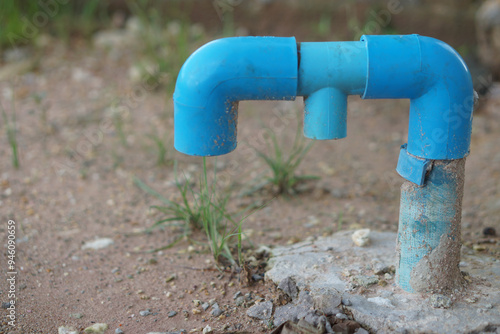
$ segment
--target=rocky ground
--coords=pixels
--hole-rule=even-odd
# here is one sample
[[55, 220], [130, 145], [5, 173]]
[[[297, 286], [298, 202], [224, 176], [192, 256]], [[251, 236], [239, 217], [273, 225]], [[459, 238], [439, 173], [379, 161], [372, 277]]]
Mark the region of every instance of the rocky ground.
[[[263, 279], [264, 269], [254, 270], [249, 277], [226, 269], [217, 269], [200, 231], [172, 248], [152, 253], [148, 251], [167, 245], [177, 237], [179, 230], [162, 227], [149, 234], [141, 232], [163, 217], [160, 211], [150, 208], [160, 202], [133, 184], [137, 177], [170, 200], [180, 201], [171, 160], [178, 160], [178, 172], [197, 178], [201, 170], [201, 159], [181, 155], [172, 149], [173, 111], [171, 97], [153, 81], [144, 81], [137, 67], [138, 55], [132, 47], [137, 40], [122, 31], [115, 35], [98, 34], [90, 44], [76, 43], [70, 47], [46, 37], [41, 39], [42, 49], [24, 49], [9, 60], [0, 70], [0, 100], [10, 118], [15, 113], [21, 168], [12, 168], [11, 151], [3, 124], [0, 140], [0, 229], [3, 245], [7, 246], [8, 220], [16, 222], [16, 328], [9, 326], [8, 281], [0, 281], [1, 318], [0, 333], [54, 333], [62, 326], [80, 331], [91, 326], [109, 328], [106, 333], [188, 332], [192, 331], [243, 332], [270, 331], [275, 324], [246, 313], [257, 303], [268, 310], [271, 303], [285, 303], [279, 291]], [[209, 167], [216, 166], [222, 192], [229, 187], [235, 191], [229, 202], [230, 211], [237, 211], [253, 203], [266, 204], [243, 221], [245, 234], [254, 246], [289, 245], [342, 231], [363, 228], [393, 232], [397, 231], [400, 178], [395, 171], [399, 148], [407, 139], [408, 101], [363, 101], [355, 97], [349, 99], [348, 138], [316, 143], [299, 169], [299, 173], [318, 175], [321, 180], [303, 184], [295, 197], [287, 198], [261, 193], [239, 198], [236, 194], [247, 189], [257, 175], [269, 172], [251, 147], [266, 150], [264, 128], [270, 128], [285, 142], [292, 141], [303, 102], [244, 102], [240, 104], [238, 149], [227, 156], [208, 159]], [[487, 94], [489, 98], [474, 118], [471, 154], [467, 161], [462, 223], [464, 246], [468, 251], [489, 256], [494, 262], [499, 260], [499, 240], [492, 231], [499, 230], [500, 200], [500, 153], [498, 149], [500, 125], [500, 89], [494, 85]], [[351, 316], [339, 310], [329, 322], [350, 324], [346, 331], [353, 331], [359, 326]], [[159, 164], [157, 138], [163, 142], [167, 150], [166, 164]], [[247, 256], [257, 266], [265, 266], [266, 259], [251, 251]], [[0, 262], [6, 279], [7, 250], [4, 246]], [[174, 80], [167, 76], [156, 80]]]

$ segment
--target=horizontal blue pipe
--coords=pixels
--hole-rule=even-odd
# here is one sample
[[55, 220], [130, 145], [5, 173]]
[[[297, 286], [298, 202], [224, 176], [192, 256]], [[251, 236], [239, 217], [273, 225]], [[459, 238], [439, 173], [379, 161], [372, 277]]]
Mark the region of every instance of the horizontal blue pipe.
[[[181, 152], [192, 155], [218, 155], [228, 153], [236, 147], [237, 103], [242, 100], [292, 100], [297, 96], [305, 96], [305, 134], [309, 137], [319, 139], [343, 138], [346, 134], [346, 95], [361, 95], [364, 99], [395, 98], [410, 98], [410, 117], [407, 154], [403, 159], [417, 158], [435, 160], [457, 159], [465, 157], [469, 151], [473, 101], [472, 81], [466, 65], [458, 54], [446, 44], [435, 39], [416, 35], [391, 36], [363, 36], [360, 42], [331, 42], [301, 43], [298, 48], [294, 38], [254, 37], [243, 37], [220, 39], [203, 46], [186, 61], [178, 77], [174, 97], [175, 115], [175, 147]], [[400, 171], [401, 175], [419, 175], [422, 171], [412, 173]], [[416, 165], [402, 162], [402, 166]]]

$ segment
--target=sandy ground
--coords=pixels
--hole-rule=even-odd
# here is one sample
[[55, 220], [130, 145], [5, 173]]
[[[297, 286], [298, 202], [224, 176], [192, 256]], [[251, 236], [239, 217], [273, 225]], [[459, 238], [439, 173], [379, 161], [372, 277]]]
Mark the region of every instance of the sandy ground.
[[[194, 232], [191, 241], [183, 241], [171, 249], [156, 253], [146, 252], [174, 241], [179, 231], [162, 228], [150, 234], [136, 234], [164, 216], [149, 207], [160, 203], [133, 184], [133, 176], [137, 177], [168, 198], [180, 200], [173, 184], [174, 174], [172, 165], [158, 165], [152, 134], [163, 139], [170, 156], [179, 161], [178, 171], [198, 177], [202, 159], [183, 156], [173, 151], [173, 108], [171, 100], [163, 91], [150, 91], [142, 83], [132, 83], [126, 74], [134, 59], [125, 53], [117, 57], [105, 51], [77, 46], [71, 50], [54, 45], [41, 60], [37, 70], [0, 84], [0, 100], [10, 115], [15, 105], [21, 168], [15, 171], [10, 161], [11, 153], [3, 126], [0, 136], [0, 209], [1, 264], [0, 300], [8, 303], [7, 264], [7, 229], [9, 220], [16, 221], [16, 328], [8, 325], [7, 310], [0, 309], [0, 333], [55, 333], [60, 325], [82, 329], [96, 322], [109, 324], [109, 334], [119, 327], [127, 334], [202, 328], [208, 324], [214, 329], [256, 332], [268, 330], [266, 324], [246, 317], [246, 308], [235, 306], [233, 295], [238, 291], [269, 299], [273, 292], [261, 282], [246, 287], [239, 284], [237, 275], [216, 269], [201, 232]], [[233, 195], [229, 205], [233, 212], [255, 201], [268, 204], [244, 221], [244, 228], [255, 245], [281, 245], [342, 230], [366, 227], [381, 231], [397, 231], [400, 178], [395, 171], [400, 145], [407, 141], [408, 101], [363, 101], [358, 98], [349, 98], [348, 137], [342, 140], [316, 143], [299, 169], [299, 173], [319, 175], [322, 180], [305, 185], [296, 197], [274, 199], [265, 193], [239, 199]], [[500, 233], [500, 140], [500, 94], [494, 89], [491, 98], [475, 116], [471, 152], [467, 162], [462, 226], [465, 245], [475, 251], [492, 253], [498, 258], [498, 240], [480, 244], [484, 227], [495, 227]], [[255, 176], [267, 171], [250, 146], [265, 149], [264, 128], [271, 127], [283, 141], [292, 141], [297, 123], [296, 112], [303, 110], [301, 99], [295, 102], [245, 102], [240, 105], [238, 147], [234, 153], [217, 158], [218, 176], [222, 185], [232, 185], [236, 193], [245, 189]], [[214, 298], [224, 311], [222, 316], [214, 317], [194, 304], [193, 300], [208, 301]], [[101, 250], [82, 249], [82, 244], [97, 238], [111, 238], [115, 243]], [[139, 312], [148, 309], [154, 314], [140, 317]], [[33, 97], [36, 93], [46, 96], [39, 103]], [[174, 317], [167, 317], [170, 311], [178, 312]], [[209, 167], [215, 163], [215, 158], [209, 158]]]

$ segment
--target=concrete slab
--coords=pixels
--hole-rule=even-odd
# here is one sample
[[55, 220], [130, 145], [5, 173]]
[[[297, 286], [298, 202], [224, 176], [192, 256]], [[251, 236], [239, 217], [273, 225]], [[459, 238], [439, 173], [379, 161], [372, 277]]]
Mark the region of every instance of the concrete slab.
[[397, 260], [395, 248], [397, 234], [385, 232], [370, 232], [370, 245], [363, 247], [355, 246], [351, 238], [353, 231], [342, 231], [331, 236], [273, 249], [266, 278], [277, 284], [288, 277], [293, 278], [299, 290], [309, 290], [312, 298], [328, 293], [341, 295], [344, 311], [365, 327], [376, 333], [461, 333], [500, 332], [500, 261], [467, 249], [462, 251], [460, 269], [468, 273], [466, 278], [470, 281], [465, 292], [457, 292], [453, 295], [443, 297], [451, 299], [452, 305], [448, 308], [436, 308], [431, 305], [445, 307], [447, 303], [428, 295], [407, 293], [395, 285], [393, 269]]

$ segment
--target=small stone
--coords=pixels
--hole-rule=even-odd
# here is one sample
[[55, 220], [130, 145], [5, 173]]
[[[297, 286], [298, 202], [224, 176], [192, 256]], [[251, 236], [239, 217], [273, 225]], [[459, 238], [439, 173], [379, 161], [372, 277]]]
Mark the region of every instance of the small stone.
[[202, 304], [201, 300], [193, 300], [193, 303], [196, 307], [201, 305]]
[[95, 240], [87, 242], [82, 246], [82, 250], [88, 249], [99, 250], [99, 249], [103, 249], [115, 243], [114, 242], [112, 239], [108, 238], [100, 238]]
[[492, 237], [496, 236], [496, 232], [495, 228], [491, 227], [487, 227], [483, 229], [483, 235], [486, 237]]
[[281, 281], [278, 286], [279, 290], [280, 289], [290, 297], [294, 300], [298, 295], [298, 290], [295, 282], [291, 277], [287, 277]]
[[369, 245], [370, 239], [369, 237], [370, 233], [370, 229], [361, 229], [354, 232], [351, 237], [353, 241], [357, 246], [362, 247]]
[[468, 303], [473, 303], [477, 302], [478, 298], [474, 296], [466, 298], [463, 300]]
[[177, 313], [176, 311], [170, 311], [167, 315], [169, 318], [173, 317], [178, 314]]
[[359, 328], [355, 330], [354, 333], [355, 334], [368, 334], [370, 333], [366, 330], [362, 328]]
[[62, 326], [58, 328], [58, 334], [78, 334], [79, 332], [79, 331], [72, 327], [66, 327]]
[[139, 312], [140, 315], [143, 316], [148, 316], [152, 314], [152, 312], [148, 309], [149, 310], [144, 310]]
[[212, 306], [212, 310], [211, 312], [212, 316], [216, 317], [220, 316], [223, 312], [220, 308], [218, 304], [216, 303], [215, 302]]
[[326, 291], [321, 291], [317, 295], [313, 297], [314, 309], [327, 316], [335, 314], [339, 312], [338, 308], [341, 303], [341, 296], [333, 291], [325, 290]]
[[473, 247], [474, 250], [477, 251], [485, 251], [486, 249], [486, 247], [484, 245], [480, 244], [474, 244]]
[[201, 305], [204, 311], [206, 311], [210, 306], [210, 304], [206, 302]]
[[242, 306], [244, 304], [245, 300], [246, 299], [242, 296], [238, 296], [240, 297], [236, 298], [235, 302], [236, 306]]
[[253, 274], [252, 276], [252, 280], [257, 282], [258, 281], [262, 280], [265, 278], [261, 275], [257, 274]]
[[84, 329], [84, 333], [89, 334], [102, 334], [108, 329], [108, 325], [104, 323], [97, 323]]
[[2, 307], [3, 309], [7, 309], [11, 306], [10, 302], [2, 302]]
[[177, 275], [175, 274], [171, 274], [170, 276], [166, 278], [165, 282], [167, 283], [172, 281], [176, 279], [177, 277]]
[[208, 333], [212, 333], [213, 331], [213, 329], [208, 325], [204, 328], [203, 329], [202, 333], [204, 334]]
[[384, 274], [384, 279], [387, 280], [392, 280], [393, 278], [393, 276], [391, 274], [387, 273]]
[[268, 301], [261, 303], [253, 306], [247, 310], [247, 314], [248, 316], [262, 320], [267, 320], [271, 318], [272, 313], [273, 305], [271, 301]]
[[444, 295], [439, 294], [435, 294], [430, 296], [429, 301], [430, 305], [434, 308], [447, 308], [451, 307], [452, 303], [451, 299], [448, 297]]
[[376, 261], [372, 262], [372, 268], [375, 275], [381, 275], [389, 272], [390, 270], [390, 266], [384, 263]]
[[492, 309], [493, 307], [494, 306], [490, 303], [486, 304], [484, 306], [485, 309]]
[[352, 306], [352, 304], [351, 300], [346, 298], [342, 298], [342, 304], [346, 306]]
[[235, 300], [242, 295], [241, 291], [236, 292], [233, 296], [234, 301]]
[[380, 281], [379, 280], [377, 276], [372, 276], [358, 275], [354, 277], [354, 281], [356, 282], [361, 286], [366, 287], [370, 287], [368, 286], [376, 284]]
[[74, 313], [70, 314], [70, 317], [75, 319], [79, 319], [83, 318], [83, 314], [81, 313]]
[[124, 333], [123, 330], [119, 329], [121, 328], [116, 328], [115, 330], [115, 334], [123, 334]]
[[338, 313], [334, 316], [338, 319], [344, 320], [348, 320], [348, 319], [347, 315], [346, 315], [342, 313]]

